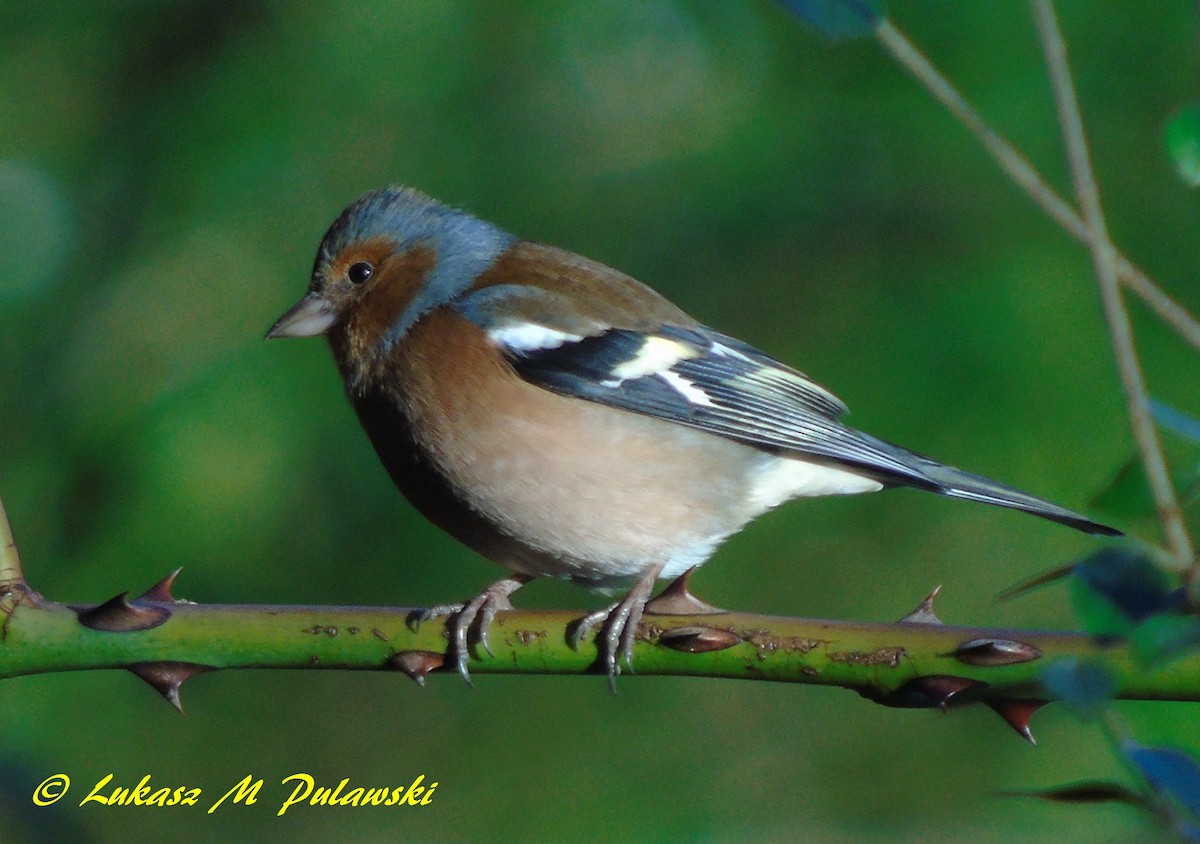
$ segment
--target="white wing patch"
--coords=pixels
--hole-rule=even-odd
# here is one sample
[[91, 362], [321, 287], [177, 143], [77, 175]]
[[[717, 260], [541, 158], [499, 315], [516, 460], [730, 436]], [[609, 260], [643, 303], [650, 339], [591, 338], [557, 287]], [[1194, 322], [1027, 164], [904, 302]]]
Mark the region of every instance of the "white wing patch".
[[716, 407], [709, 395], [701, 388], [677, 373], [670, 371], [664, 371], [656, 374], [685, 398], [690, 404], [711, 407]]
[[581, 335], [561, 331], [534, 323], [520, 322], [497, 326], [487, 331], [488, 336], [493, 342], [517, 352], [527, 352], [557, 348], [569, 342], [577, 342], [583, 339]]
[[611, 368], [611, 377], [601, 382], [603, 386], [615, 389], [621, 387], [626, 381], [649, 377], [658, 377], [683, 397], [689, 404], [711, 407], [715, 406], [710, 396], [699, 386], [671, 369], [682, 361], [702, 356], [704, 351], [694, 346], [664, 337], [651, 335], [645, 337], [634, 356]]
[[745, 361], [753, 360], [748, 356], [719, 342], [713, 342], [710, 351], [714, 354], [727, 357], [733, 357]]
[[694, 347], [671, 339], [658, 336], [647, 336], [634, 357], [615, 366], [612, 371], [614, 386], [626, 380], [656, 374], [663, 374], [672, 367], [683, 360], [700, 356], [702, 352]]

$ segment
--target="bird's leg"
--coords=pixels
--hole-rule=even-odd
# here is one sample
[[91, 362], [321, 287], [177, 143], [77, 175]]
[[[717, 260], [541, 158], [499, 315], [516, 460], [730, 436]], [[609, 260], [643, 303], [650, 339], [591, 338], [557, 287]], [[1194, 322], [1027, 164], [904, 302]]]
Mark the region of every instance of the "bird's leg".
[[570, 643], [574, 648], [596, 625], [601, 626], [597, 638], [597, 648], [609, 679], [610, 688], [615, 691], [615, 679], [620, 670], [619, 659], [622, 655], [629, 670], [633, 674], [632, 651], [637, 628], [656, 581], [664, 566], [661, 562], [647, 568], [624, 597], [619, 601], [607, 608], [587, 615], [578, 622], [571, 636]]
[[454, 616], [450, 623], [451, 641], [450, 649], [454, 655], [459, 673], [467, 683], [471, 683], [467, 666], [472, 627], [475, 631], [474, 642], [482, 646], [489, 656], [493, 655], [488, 640], [488, 631], [497, 611], [514, 609], [508, 596], [532, 580], [533, 576], [515, 573], [509, 577], [492, 583], [468, 603], [439, 605], [423, 610], [414, 619], [418, 623], [445, 616]]

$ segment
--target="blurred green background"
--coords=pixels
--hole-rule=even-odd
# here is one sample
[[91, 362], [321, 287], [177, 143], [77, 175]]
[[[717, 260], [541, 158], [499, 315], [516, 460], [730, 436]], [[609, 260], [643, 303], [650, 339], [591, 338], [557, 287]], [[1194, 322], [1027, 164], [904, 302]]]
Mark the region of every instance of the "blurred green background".
[[[88, 4], [23, 0], [0, 7], [0, 483], [32, 585], [55, 600], [86, 602], [145, 587], [182, 564], [177, 595], [203, 602], [423, 605], [468, 597], [499, 573], [418, 518], [392, 487], [351, 414], [323, 342], [263, 343], [263, 330], [302, 293], [324, 228], [359, 193], [392, 181], [408, 183], [521, 234], [596, 257], [655, 286], [703, 320], [794, 363], [848, 401], [857, 427], [1082, 509], [1133, 452], [1088, 256], [1003, 177], [973, 139], [869, 39], [832, 46], [769, 0], [274, 2], [118, 0]], [[978, 706], [947, 714], [882, 709], [839, 690], [692, 679], [624, 678], [615, 697], [602, 678], [431, 677], [427, 689], [384, 673], [226, 671], [189, 682], [181, 717], [131, 674], [112, 672], [18, 678], [0, 685], [0, 839], [8, 840], [375, 841], [1134, 841], [1147, 834], [1142, 820], [1122, 807], [1076, 808], [998, 797], [999, 790], [1123, 775], [1096, 730], [1052, 706], [1035, 718], [1036, 751]], [[938, 582], [947, 622], [1055, 628], [1074, 625], [1062, 588], [997, 605], [1003, 587], [1097, 547], [1093, 539], [1019, 514], [904, 491], [788, 505], [732, 539], [694, 581], [699, 594], [718, 605], [769, 613], [886, 620], [901, 616]], [[1162, 123], [1198, 90], [1194, 3], [1059, 3], [1115, 241], [1195, 313], [1200, 212], [1162, 152]], [[1069, 196], [1049, 87], [1025, 3], [894, 2], [893, 18]], [[33, 787], [55, 771], [69, 773], [79, 790], [112, 772], [118, 784], [198, 785], [213, 797], [249, 773], [267, 779], [267, 797], [254, 807], [150, 809], [31, 805]], [[300, 770], [330, 784], [399, 785], [422, 773], [441, 785], [423, 809], [298, 809], [276, 818], [281, 779]], [[1136, 333], [1154, 395], [1196, 414], [1196, 356], [1135, 303]], [[1141, 740], [1200, 748], [1200, 719], [1193, 705], [1122, 705]], [[600, 599], [566, 583], [542, 582], [520, 593], [522, 607], [597, 607]], [[1124, 520], [1120, 526], [1155, 539], [1153, 522]]]

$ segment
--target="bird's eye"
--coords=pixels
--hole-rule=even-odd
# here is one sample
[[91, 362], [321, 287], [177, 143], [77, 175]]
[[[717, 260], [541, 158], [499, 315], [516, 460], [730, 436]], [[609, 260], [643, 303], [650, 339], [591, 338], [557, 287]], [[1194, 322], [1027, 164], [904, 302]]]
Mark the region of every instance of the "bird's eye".
[[360, 285], [366, 282], [372, 275], [374, 271], [374, 267], [369, 263], [365, 262], [357, 262], [349, 267], [347, 274], [349, 281], [355, 285]]

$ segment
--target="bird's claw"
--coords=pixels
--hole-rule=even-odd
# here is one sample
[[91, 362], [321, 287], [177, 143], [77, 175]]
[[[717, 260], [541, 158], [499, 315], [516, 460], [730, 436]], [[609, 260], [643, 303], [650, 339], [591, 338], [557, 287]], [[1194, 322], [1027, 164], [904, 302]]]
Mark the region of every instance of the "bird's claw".
[[588, 614], [578, 621], [570, 637], [570, 645], [577, 649], [579, 644], [593, 629], [599, 626], [596, 642], [600, 661], [606, 672], [611, 690], [616, 691], [616, 678], [620, 671], [620, 662], [622, 657], [630, 674], [634, 673], [632, 658], [637, 629], [658, 576], [664, 566], [660, 564], [646, 570], [626, 595], [618, 602], [602, 610]]
[[531, 580], [527, 575], [515, 574], [490, 585], [470, 601], [465, 603], [438, 605], [423, 610], [410, 617], [410, 624], [416, 625], [435, 618], [451, 617], [448, 627], [450, 634], [450, 652], [460, 675], [468, 685], [472, 685], [467, 665], [470, 658], [470, 644], [479, 644], [489, 656], [494, 656], [488, 640], [488, 631], [498, 611], [515, 609], [509, 599], [511, 594]]

